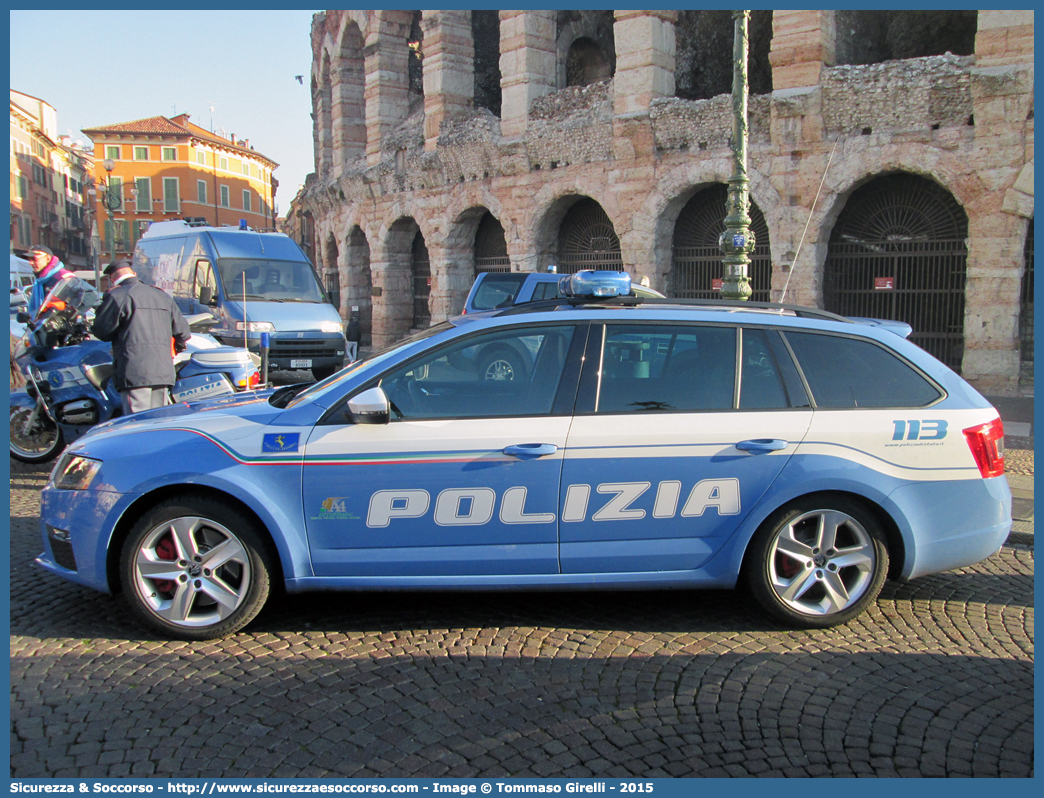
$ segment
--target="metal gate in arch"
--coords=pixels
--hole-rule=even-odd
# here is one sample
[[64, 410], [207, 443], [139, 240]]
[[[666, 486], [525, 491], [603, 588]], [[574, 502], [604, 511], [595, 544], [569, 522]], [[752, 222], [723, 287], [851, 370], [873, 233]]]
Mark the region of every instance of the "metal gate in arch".
[[907, 322], [913, 329], [911, 340], [959, 373], [964, 351], [963, 325], [965, 308], [967, 215], [951, 194], [930, 180], [909, 174], [897, 174], [877, 178], [854, 192], [836, 222], [829, 243], [824, 275], [824, 301], [826, 309], [843, 315], [892, 319]]
[[[724, 184], [716, 184], [699, 192], [685, 205], [676, 222], [672, 248], [672, 266], [666, 294], [672, 297], [694, 299], [720, 299], [720, 288], [715, 289], [715, 281], [724, 278], [723, 255], [718, 240], [725, 227], [727, 188]], [[749, 213], [755, 246], [748, 269], [753, 301], [770, 301], [771, 267], [769, 232], [763, 214], [755, 204], [751, 203]]]
[[576, 203], [569, 211], [560, 228], [558, 271], [567, 275], [586, 269], [603, 270], [622, 270], [622, 258], [619, 240], [612, 223], [602, 207], [594, 199], [586, 198]]

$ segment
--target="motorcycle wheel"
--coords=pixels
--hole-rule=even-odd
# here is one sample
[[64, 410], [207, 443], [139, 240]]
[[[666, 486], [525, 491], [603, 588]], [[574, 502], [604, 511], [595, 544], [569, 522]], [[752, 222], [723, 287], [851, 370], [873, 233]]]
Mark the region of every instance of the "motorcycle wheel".
[[39, 413], [30, 430], [26, 433], [24, 429], [27, 419], [34, 409], [23, 406], [18, 406], [11, 404], [10, 409], [10, 456], [23, 463], [36, 464], [47, 462], [57, 456], [64, 448], [64, 440], [61, 430], [44, 413]]

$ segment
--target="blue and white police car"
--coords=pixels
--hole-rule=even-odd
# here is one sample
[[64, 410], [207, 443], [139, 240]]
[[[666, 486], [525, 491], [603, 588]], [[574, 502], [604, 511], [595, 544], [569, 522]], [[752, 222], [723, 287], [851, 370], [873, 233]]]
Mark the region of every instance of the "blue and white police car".
[[[1002, 423], [995, 409], [964, 380], [888, 326], [856, 321], [812, 309], [752, 303], [698, 302], [631, 297], [625, 273], [584, 272], [563, 279], [568, 297], [451, 319], [318, 383], [153, 410], [100, 425], [71, 446], [58, 461], [41, 499], [43, 551], [36, 562], [53, 573], [100, 591], [123, 592], [136, 614], [160, 634], [203, 640], [237, 632], [258, 614], [275, 584], [294, 592], [325, 589], [722, 588], [742, 583], [773, 616], [792, 626], [825, 627], [851, 620], [875, 600], [886, 578], [907, 579], [975, 563], [997, 552], [1011, 529], [1011, 496], [1004, 472]], [[483, 370], [476, 351], [512, 354], [512, 369]]]

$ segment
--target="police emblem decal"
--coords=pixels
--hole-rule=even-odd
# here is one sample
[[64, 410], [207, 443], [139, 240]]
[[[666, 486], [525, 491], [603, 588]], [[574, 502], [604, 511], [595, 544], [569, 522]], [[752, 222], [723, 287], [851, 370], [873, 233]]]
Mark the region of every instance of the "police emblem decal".
[[263, 435], [262, 448], [262, 452], [294, 452], [298, 451], [299, 439], [299, 433], [271, 433]]

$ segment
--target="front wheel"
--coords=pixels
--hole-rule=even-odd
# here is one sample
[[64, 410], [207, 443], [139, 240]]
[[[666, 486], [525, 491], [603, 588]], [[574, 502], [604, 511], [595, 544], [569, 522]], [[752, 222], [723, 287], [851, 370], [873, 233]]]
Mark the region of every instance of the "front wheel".
[[877, 598], [888, 572], [888, 554], [879, 522], [861, 504], [842, 496], [798, 500], [783, 508], [763, 523], [753, 538], [746, 568], [747, 583], [756, 599], [770, 613], [786, 623], [806, 628], [824, 628], [847, 622], [861, 613]]
[[23, 463], [36, 464], [47, 462], [57, 456], [65, 447], [62, 432], [41, 408], [10, 404], [10, 455]]
[[263, 536], [255, 521], [222, 502], [212, 499], [171, 499], [159, 504], [139, 520], [124, 543], [121, 558], [121, 585], [133, 612], [148, 625], [165, 635], [186, 640], [208, 640], [230, 635], [247, 625], [260, 611], [269, 596], [271, 567]]

